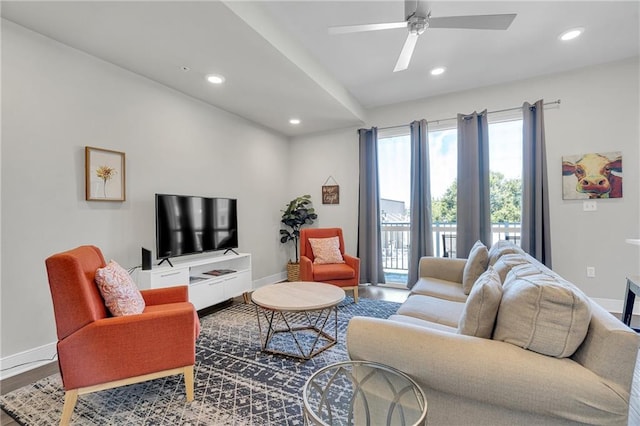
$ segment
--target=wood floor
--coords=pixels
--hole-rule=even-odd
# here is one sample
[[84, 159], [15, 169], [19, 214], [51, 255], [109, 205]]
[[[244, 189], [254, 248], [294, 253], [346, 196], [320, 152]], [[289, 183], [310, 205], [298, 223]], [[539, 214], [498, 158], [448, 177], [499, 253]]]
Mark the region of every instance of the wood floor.
[[[55, 373], [58, 371], [57, 362], [53, 362], [22, 374], [0, 381], [0, 393], [5, 394], [28, 384]], [[383, 300], [401, 303], [405, 301], [409, 294], [407, 290], [397, 288], [378, 286], [364, 286], [359, 289], [359, 297], [378, 300]], [[634, 382], [631, 397], [631, 405], [629, 421], [629, 425], [640, 425], [640, 352], [634, 374]], [[1, 411], [0, 426], [19, 425], [3, 411]], [[640, 327], [640, 318], [634, 318], [633, 326]], [[241, 303], [241, 298], [237, 301]]]

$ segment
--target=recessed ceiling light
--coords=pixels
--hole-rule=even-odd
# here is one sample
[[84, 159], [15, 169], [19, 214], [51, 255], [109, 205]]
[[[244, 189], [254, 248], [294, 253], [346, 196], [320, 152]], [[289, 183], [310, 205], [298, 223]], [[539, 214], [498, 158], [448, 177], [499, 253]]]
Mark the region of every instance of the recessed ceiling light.
[[445, 72], [445, 68], [443, 67], [435, 67], [437, 68], [433, 68], [430, 72], [432, 76], [433, 75], [435, 76], [443, 74]]
[[289, 123], [293, 125], [297, 125], [301, 123], [301, 120], [296, 118], [291, 118], [289, 121]]
[[225, 80], [225, 78], [223, 76], [214, 74], [211, 74], [206, 77], [209, 82], [213, 84], [222, 84]]
[[564, 41], [568, 41], [574, 39], [578, 37], [584, 32], [584, 28], [573, 28], [562, 33], [559, 37], [560, 40]]
[[191, 69], [187, 66], [182, 66], [180, 67], [182, 71], [187, 72], [191, 71], [189, 70]]

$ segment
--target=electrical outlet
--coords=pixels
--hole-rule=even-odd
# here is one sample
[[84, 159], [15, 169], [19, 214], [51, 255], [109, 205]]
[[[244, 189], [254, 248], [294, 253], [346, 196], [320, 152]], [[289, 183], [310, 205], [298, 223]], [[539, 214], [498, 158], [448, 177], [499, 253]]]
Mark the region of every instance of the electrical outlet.
[[597, 202], [594, 200], [584, 200], [583, 203], [583, 211], [597, 211]]
[[587, 277], [592, 278], [596, 277], [595, 268], [596, 267], [590, 266], [586, 268], [586, 273]]

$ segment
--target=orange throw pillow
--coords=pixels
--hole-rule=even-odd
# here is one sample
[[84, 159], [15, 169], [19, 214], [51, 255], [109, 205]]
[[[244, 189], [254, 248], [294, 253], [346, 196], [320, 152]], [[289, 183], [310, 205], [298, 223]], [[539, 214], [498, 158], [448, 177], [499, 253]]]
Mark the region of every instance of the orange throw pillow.
[[127, 271], [114, 261], [112, 259], [104, 268], [100, 268], [96, 271], [95, 280], [97, 285], [106, 305], [113, 316], [122, 316], [138, 314], [142, 313], [145, 308], [145, 302], [140, 292]]
[[309, 242], [312, 248], [314, 259], [314, 264], [328, 264], [345, 263], [345, 262], [340, 251], [339, 238], [337, 237], [323, 238], [309, 238]]

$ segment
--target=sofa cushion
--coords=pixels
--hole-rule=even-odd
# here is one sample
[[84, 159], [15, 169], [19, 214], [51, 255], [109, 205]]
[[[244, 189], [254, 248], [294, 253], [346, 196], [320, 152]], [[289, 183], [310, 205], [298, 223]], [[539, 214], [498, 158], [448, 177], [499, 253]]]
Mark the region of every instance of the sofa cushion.
[[95, 275], [95, 281], [107, 307], [113, 316], [122, 316], [138, 314], [142, 313], [145, 308], [145, 302], [140, 292], [128, 272], [121, 267], [117, 262], [111, 260], [105, 267], [97, 269]]
[[458, 302], [465, 302], [468, 296], [464, 292], [461, 283], [430, 277], [421, 277], [411, 289], [412, 294], [420, 294]]
[[397, 312], [398, 315], [404, 315], [421, 319], [427, 321], [449, 326], [456, 329], [465, 304], [460, 302], [449, 301], [428, 296], [414, 294], [409, 296], [407, 300], [401, 305]]
[[308, 240], [311, 246], [314, 258], [314, 264], [332, 264], [345, 263], [342, 255], [340, 251], [340, 246], [339, 237], [335, 236], [336, 237], [322, 238], [309, 238]]
[[463, 290], [466, 295], [469, 294], [473, 285], [480, 275], [485, 272], [488, 265], [488, 251], [486, 247], [479, 239], [474, 245], [470, 251], [467, 262], [466, 262], [463, 273]]
[[520, 254], [524, 255], [525, 253], [520, 247], [509, 241], [504, 240], [500, 240], [491, 246], [488, 255], [489, 259], [488, 264], [493, 266], [501, 256], [508, 254]]
[[322, 264], [314, 265], [313, 270], [313, 277], [315, 281], [337, 280], [354, 278], [356, 273], [354, 269], [344, 263], [337, 263], [335, 264]]
[[499, 275], [501, 283], [505, 283], [508, 272], [516, 266], [524, 264], [528, 264], [529, 260], [527, 258], [524, 254], [517, 253], [515, 254], [506, 254], [499, 257], [497, 261], [493, 265], [493, 267]]
[[442, 324], [424, 320], [419, 318], [403, 315], [393, 314], [388, 319], [393, 321], [420, 326], [426, 328], [443, 331], [451, 333], [455, 333], [457, 332], [456, 328]]
[[473, 336], [484, 338], [491, 338], [493, 331], [498, 310], [502, 296], [502, 285], [498, 273], [490, 266], [487, 271], [480, 276], [472, 288], [459, 321], [458, 329], [458, 333]]
[[524, 268], [520, 265], [512, 269], [503, 287], [503, 296], [499, 307], [493, 339], [503, 341], [543, 354], [560, 358], [571, 356], [583, 341], [587, 333], [591, 316], [591, 308], [589, 300], [581, 291], [571, 284], [559, 277], [547, 274], [526, 275], [518, 276], [519, 270], [529, 273], [531, 268]]

